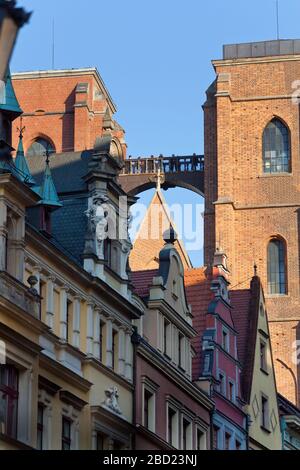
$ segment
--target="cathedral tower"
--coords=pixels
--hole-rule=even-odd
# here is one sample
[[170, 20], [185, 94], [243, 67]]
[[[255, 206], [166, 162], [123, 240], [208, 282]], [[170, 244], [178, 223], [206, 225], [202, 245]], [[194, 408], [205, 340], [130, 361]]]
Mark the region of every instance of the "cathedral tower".
[[300, 162], [299, 157], [300, 139], [299, 128], [300, 40], [288, 40], [224, 46], [223, 60], [212, 61], [217, 77], [207, 92], [207, 100], [204, 106], [205, 120], [205, 192], [206, 200], [205, 223], [205, 262], [209, 264], [217, 246], [227, 253], [230, 264], [232, 288], [245, 288], [253, 274], [253, 266], [256, 265], [265, 290], [277, 379], [279, 391], [289, 399], [299, 405], [300, 395], [300, 367], [296, 364], [294, 350], [296, 341], [300, 339], [300, 310], [299, 287], [300, 259], [299, 245], [300, 211]]

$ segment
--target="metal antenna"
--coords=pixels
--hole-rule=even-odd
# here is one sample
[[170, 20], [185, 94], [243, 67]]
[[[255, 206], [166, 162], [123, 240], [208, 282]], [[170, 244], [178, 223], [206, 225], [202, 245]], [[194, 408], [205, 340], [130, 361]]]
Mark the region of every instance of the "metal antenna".
[[55, 21], [53, 17], [52, 28], [52, 68], [54, 71], [55, 65]]
[[277, 28], [277, 40], [279, 40], [280, 36], [280, 25], [279, 18], [280, 20], [279, 15], [279, 0], [276, 0], [276, 12]]

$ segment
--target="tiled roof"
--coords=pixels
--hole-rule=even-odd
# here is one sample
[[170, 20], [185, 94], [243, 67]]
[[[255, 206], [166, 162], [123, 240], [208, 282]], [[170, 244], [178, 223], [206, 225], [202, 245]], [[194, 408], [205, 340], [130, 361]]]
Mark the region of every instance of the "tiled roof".
[[246, 362], [247, 348], [247, 341], [249, 329], [249, 313], [251, 293], [249, 289], [245, 290], [236, 290], [230, 291], [230, 295], [232, 310], [232, 316], [236, 331], [238, 332], [237, 341], [238, 357], [243, 366]]
[[211, 289], [211, 279], [207, 272], [207, 268], [199, 268], [197, 269], [190, 269], [185, 271], [185, 283], [187, 299], [192, 308], [193, 320], [193, 326], [197, 333], [197, 337], [193, 339], [193, 346], [196, 352], [196, 356], [193, 361], [193, 366], [192, 370], [193, 380], [197, 380], [202, 370], [202, 340], [203, 334], [206, 328], [206, 315], [208, 308], [208, 306], [213, 297]]
[[146, 270], [142, 271], [136, 271], [131, 273], [131, 277], [132, 283], [134, 287], [134, 292], [141, 297], [144, 298], [148, 297], [149, 293], [149, 288], [152, 284], [153, 278], [158, 275], [158, 270]]
[[252, 381], [255, 356], [255, 351], [257, 332], [259, 311], [259, 307], [261, 287], [261, 283], [259, 278], [256, 275], [251, 282], [250, 290], [243, 290], [231, 291], [232, 307], [233, 305], [232, 315], [236, 330], [238, 331], [238, 356], [242, 366], [242, 388], [243, 398], [249, 403]]
[[[53, 179], [58, 194], [82, 191], [87, 191], [86, 183], [83, 181], [83, 177], [88, 173], [88, 164], [93, 151], [84, 151], [82, 152], [72, 152], [57, 154], [53, 155], [50, 160], [50, 166]], [[27, 161], [32, 175], [39, 185], [43, 180], [45, 164], [45, 158], [34, 156], [27, 156]]]

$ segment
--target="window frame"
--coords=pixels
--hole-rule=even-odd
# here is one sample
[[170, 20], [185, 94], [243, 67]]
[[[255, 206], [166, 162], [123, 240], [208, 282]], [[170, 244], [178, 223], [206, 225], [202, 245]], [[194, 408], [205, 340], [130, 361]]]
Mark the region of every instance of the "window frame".
[[[269, 239], [267, 246], [267, 288], [268, 296], [288, 296], [288, 274], [287, 251], [287, 243], [282, 237], [278, 236], [274, 236]], [[278, 248], [278, 264], [275, 271], [271, 271], [272, 263], [270, 249], [272, 243], [280, 244]], [[274, 276], [279, 279], [278, 282], [272, 280]], [[284, 275], [284, 282], [281, 281], [281, 276]], [[280, 255], [283, 255], [281, 260]], [[275, 283], [275, 289], [273, 288]]]
[[264, 430], [269, 431], [270, 425], [270, 416], [269, 401], [269, 397], [262, 393], [261, 396], [261, 428]]
[[[68, 417], [64, 415], [62, 417], [62, 430], [61, 435], [62, 449], [63, 451], [68, 450], [72, 450], [72, 429], [73, 421]], [[69, 427], [69, 436], [65, 436], [64, 434], [65, 426], [64, 428], [64, 423], [68, 423]], [[64, 447], [65, 444], [70, 448], [66, 449]]]
[[[288, 175], [292, 173], [292, 155], [291, 134], [289, 126], [284, 121], [275, 115], [265, 126], [262, 137], [262, 167], [263, 175], [277, 175], [284, 174]], [[271, 148], [271, 126], [275, 128], [274, 143], [274, 148]], [[278, 142], [281, 137], [281, 149], [279, 149]], [[280, 166], [281, 166], [280, 171], [275, 168]], [[286, 158], [287, 163], [283, 162]], [[272, 153], [275, 154], [273, 159]], [[270, 156], [266, 156], [268, 152]]]
[[[5, 414], [3, 424], [5, 428], [5, 432], [3, 434], [13, 439], [17, 439], [18, 433], [19, 400], [19, 388], [20, 382], [19, 371], [14, 365], [8, 364], [2, 364], [0, 367], [0, 371], [4, 369], [8, 370], [8, 375], [7, 384], [0, 383], [0, 392], [3, 396], [3, 400], [6, 395], [6, 403]], [[13, 381], [17, 382], [13, 385], [12, 383]], [[2, 432], [1, 427], [0, 432]]]
[[[45, 405], [39, 402], [38, 403], [37, 423], [37, 449], [40, 450], [44, 450], [44, 437], [45, 423], [44, 425], [45, 417], [45, 409], [46, 409]], [[40, 423], [39, 421], [39, 413], [40, 409], [42, 412], [42, 419]], [[39, 435], [40, 433], [40, 437], [39, 439]]]

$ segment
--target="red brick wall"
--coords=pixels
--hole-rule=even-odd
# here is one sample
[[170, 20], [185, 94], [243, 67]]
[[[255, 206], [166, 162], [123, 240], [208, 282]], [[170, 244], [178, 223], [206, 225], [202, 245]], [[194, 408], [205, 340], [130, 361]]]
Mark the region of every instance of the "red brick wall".
[[[74, 73], [70, 74], [67, 72], [58, 76], [54, 73], [53, 77], [50, 72], [49, 77], [32, 75], [27, 78], [16, 76], [13, 80], [14, 88], [21, 107], [24, 113], [23, 118], [23, 124], [26, 128], [24, 135], [24, 146], [26, 151], [37, 137], [47, 137], [54, 145], [57, 153], [72, 151], [80, 151], [93, 148], [97, 136], [103, 135], [103, 118], [109, 103], [104, 93], [97, 93], [99, 89], [95, 75], [92, 71], [83, 75]], [[124, 131], [117, 126], [113, 134], [120, 138], [126, 156], [126, 145], [124, 139]], [[13, 123], [13, 146], [17, 147], [18, 139], [17, 127], [21, 124], [19, 119]], [[88, 86], [87, 93], [76, 92], [77, 85], [85, 82]]]
[[[292, 340], [298, 336], [297, 324], [300, 319], [299, 282], [300, 261], [299, 256], [300, 163], [299, 158], [299, 107], [292, 103], [291, 96], [293, 92], [292, 83], [300, 78], [300, 60], [292, 57], [273, 58], [275, 57], [229, 61], [215, 61], [217, 78], [216, 97], [205, 105], [205, 138], [206, 176], [205, 184], [206, 204], [205, 263], [210, 263], [217, 244], [227, 253], [232, 275], [232, 288], [236, 287], [241, 288], [248, 287], [255, 262], [264, 286], [268, 313], [271, 324], [273, 350], [279, 391], [295, 401], [295, 388], [290, 377], [294, 374], [298, 381], [300, 371], [292, 362]], [[291, 133], [292, 165], [292, 174], [283, 176], [264, 175], [262, 169], [262, 137], [265, 126], [274, 116], [278, 116], [289, 126]], [[271, 297], [267, 295], [267, 246], [271, 236], [282, 236], [287, 242], [288, 295], [281, 297]], [[285, 366], [280, 366], [279, 360], [283, 360], [292, 371], [288, 372]]]

